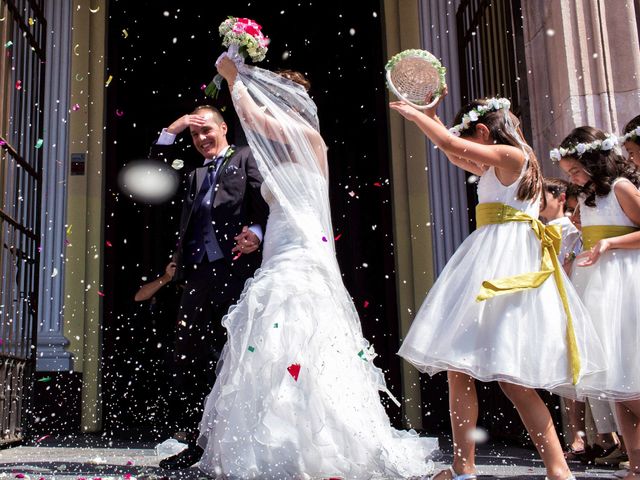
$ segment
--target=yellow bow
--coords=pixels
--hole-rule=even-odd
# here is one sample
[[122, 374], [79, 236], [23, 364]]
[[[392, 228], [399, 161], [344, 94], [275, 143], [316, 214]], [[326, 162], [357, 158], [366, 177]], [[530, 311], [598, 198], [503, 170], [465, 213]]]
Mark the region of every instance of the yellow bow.
[[513, 207], [500, 203], [481, 203], [476, 208], [476, 218], [478, 228], [491, 224], [500, 224], [510, 222], [528, 222], [541, 243], [541, 264], [540, 271], [525, 273], [503, 278], [484, 281], [476, 300], [480, 302], [499, 295], [508, 294], [532, 288], [539, 288], [553, 273], [558, 291], [561, 298], [567, 319], [567, 343], [573, 383], [577, 383], [580, 371], [580, 359], [567, 296], [560, 269], [562, 269], [557, 256], [561, 246], [561, 229], [559, 225], [546, 226], [540, 221]]

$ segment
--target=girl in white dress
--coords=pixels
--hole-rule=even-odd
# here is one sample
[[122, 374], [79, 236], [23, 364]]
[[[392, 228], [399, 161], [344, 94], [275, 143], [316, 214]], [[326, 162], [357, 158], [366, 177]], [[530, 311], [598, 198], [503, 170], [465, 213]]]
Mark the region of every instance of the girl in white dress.
[[581, 186], [580, 207], [585, 252], [579, 255], [572, 273], [572, 280], [591, 315], [608, 359], [608, 370], [584, 379], [578, 386], [579, 393], [595, 398], [614, 400], [620, 428], [630, 458], [629, 480], [640, 475], [640, 286], [637, 276], [640, 269], [640, 175], [634, 163], [623, 158], [616, 147], [616, 138], [591, 127], [581, 127], [574, 130], [563, 141], [560, 148], [551, 152], [552, 158], [558, 160], [562, 169], [569, 174], [572, 182]]
[[[199, 442], [205, 452], [198, 467], [214, 476], [235, 479], [326, 479], [332, 477], [351, 479], [406, 478], [429, 474], [433, 464], [428, 458], [437, 447], [437, 440], [393, 429], [379, 398], [379, 391], [387, 392], [382, 371], [373, 364], [373, 350], [363, 337], [358, 315], [342, 281], [335, 255], [328, 198], [326, 147], [320, 135], [315, 105], [301, 85], [270, 71], [233, 63], [226, 55], [218, 61], [218, 70], [230, 86], [235, 107], [264, 180], [263, 195], [271, 208], [264, 240], [263, 263], [223, 321], [228, 336], [215, 386], [206, 401]], [[286, 77], [301, 78], [289, 71]]]
[[587, 313], [558, 262], [559, 231], [547, 228], [538, 220], [542, 181], [539, 164], [517, 128], [517, 119], [509, 110], [508, 99], [494, 99], [474, 101], [458, 114], [455, 127], [448, 131], [431, 110], [421, 112], [401, 102], [391, 102], [391, 107], [416, 124], [454, 164], [480, 177], [478, 185], [477, 229], [463, 242], [440, 275], [417, 314], [399, 353], [420, 370], [432, 374], [444, 370], [448, 372], [450, 410], [454, 447], [453, 467], [443, 471], [435, 478], [475, 479], [474, 435], [478, 406], [474, 380], [497, 381], [517, 409], [546, 466], [548, 477], [558, 480], [572, 478], [550, 415], [534, 388], [543, 388], [570, 396], [575, 394], [573, 384], [584, 375], [599, 369], [604, 360]]

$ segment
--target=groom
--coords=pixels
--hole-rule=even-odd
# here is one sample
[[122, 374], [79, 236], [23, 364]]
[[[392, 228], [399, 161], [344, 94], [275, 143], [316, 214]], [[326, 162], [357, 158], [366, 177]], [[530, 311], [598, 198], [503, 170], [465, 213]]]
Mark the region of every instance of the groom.
[[218, 109], [210, 106], [200, 106], [191, 113], [179, 118], [163, 131], [151, 150], [151, 156], [162, 159], [170, 163], [175, 159], [174, 142], [177, 135], [188, 129], [195, 148], [203, 158], [202, 166], [189, 173], [186, 182], [179, 231], [179, 238], [174, 260], [177, 264], [176, 279], [185, 284], [179, 309], [174, 358], [176, 370], [174, 374], [176, 393], [180, 402], [178, 423], [187, 433], [188, 448], [179, 454], [161, 461], [160, 466], [167, 469], [188, 468], [199, 460], [203, 452], [196, 443], [205, 397], [211, 390], [215, 376], [216, 364], [227, 336], [220, 322], [230, 306], [237, 300], [246, 280], [253, 275], [260, 262], [259, 246], [261, 242], [268, 212], [268, 208], [260, 193], [262, 178], [249, 148], [229, 145], [226, 136], [228, 127]]

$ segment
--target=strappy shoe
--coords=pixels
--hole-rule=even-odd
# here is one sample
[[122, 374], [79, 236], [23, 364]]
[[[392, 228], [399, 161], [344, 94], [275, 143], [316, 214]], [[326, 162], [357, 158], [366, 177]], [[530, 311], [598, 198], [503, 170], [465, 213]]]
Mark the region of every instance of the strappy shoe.
[[[572, 474], [571, 474], [564, 480], [576, 480], [576, 477]], [[549, 478], [545, 476], [545, 480], [550, 480]]]
[[586, 454], [586, 450], [584, 448], [580, 449], [577, 449], [570, 445], [567, 450], [563, 451], [565, 460], [570, 461], [582, 461]]
[[452, 477], [451, 480], [477, 480], [477, 475], [476, 473], [464, 474], [460, 474], [460, 475], [456, 473], [452, 466], [449, 466], [446, 470], [442, 470], [437, 474], [430, 477], [429, 476], [430, 480], [434, 480], [435, 476], [444, 471], [449, 471]]

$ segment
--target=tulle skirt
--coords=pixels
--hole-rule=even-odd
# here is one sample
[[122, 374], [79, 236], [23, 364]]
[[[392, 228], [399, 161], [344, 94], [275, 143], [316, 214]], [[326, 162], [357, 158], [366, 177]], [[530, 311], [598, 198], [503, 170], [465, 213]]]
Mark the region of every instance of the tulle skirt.
[[428, 458], [437, 447], [437, 439], [420, 437], [414, 432], [399, 431], [392, 428], [380, 400], [382, 373], [367, 357], [367, 343], [361, 336], [357, 314], [342, 283], [330, 275], [304, 247], [286, 247], [286, 238], [273, 254], [273, 245], [265, 254], [269, 258], [246, 285], [240, 300], [223, 320], [228, 336], [216, 382], [206, 402], [199, 443], [206, 450], [198, 468], [217, 477], [232, 478], [289, 479], [341, 477], [346, 479], [401, 478], [427, 474], [434, 468]]
[[608, 370], [584, 379], [579, 386], [580, 392], [590, 397], [617, 400], [640, 400], [640, 283], [637, 276], [640, 271], [640, 250], [624, 250], [620, 249], [604, 253], [595, 265], [584, 267], [573, 266], [572, 280], [576, 289], [590, 313], [599, 338], [602, 342], [608, 363]]
[[[550, 277], [539, 288], [498, 296], [479, 303], [475, 300], [483, 281], [540, 270], [541, 245], [528, 223], [512, 222], [503, 224], [485, 226], [473, 232], [462, 244], [447, 264], [419, 310], [398, 354], [421, 370], [432, 375], [445, 369], [462, 372], [482, 381], [504, 381], [528, 387], [546, 389], [574, 399], [578, 394], [573, 386], [566, 339], [567, 321], [554, 278]], [[580, 374], [582, 378], [604, 369], [606, 365], [604, 354], [588, 312], [563, 271], [581, 363]]]

